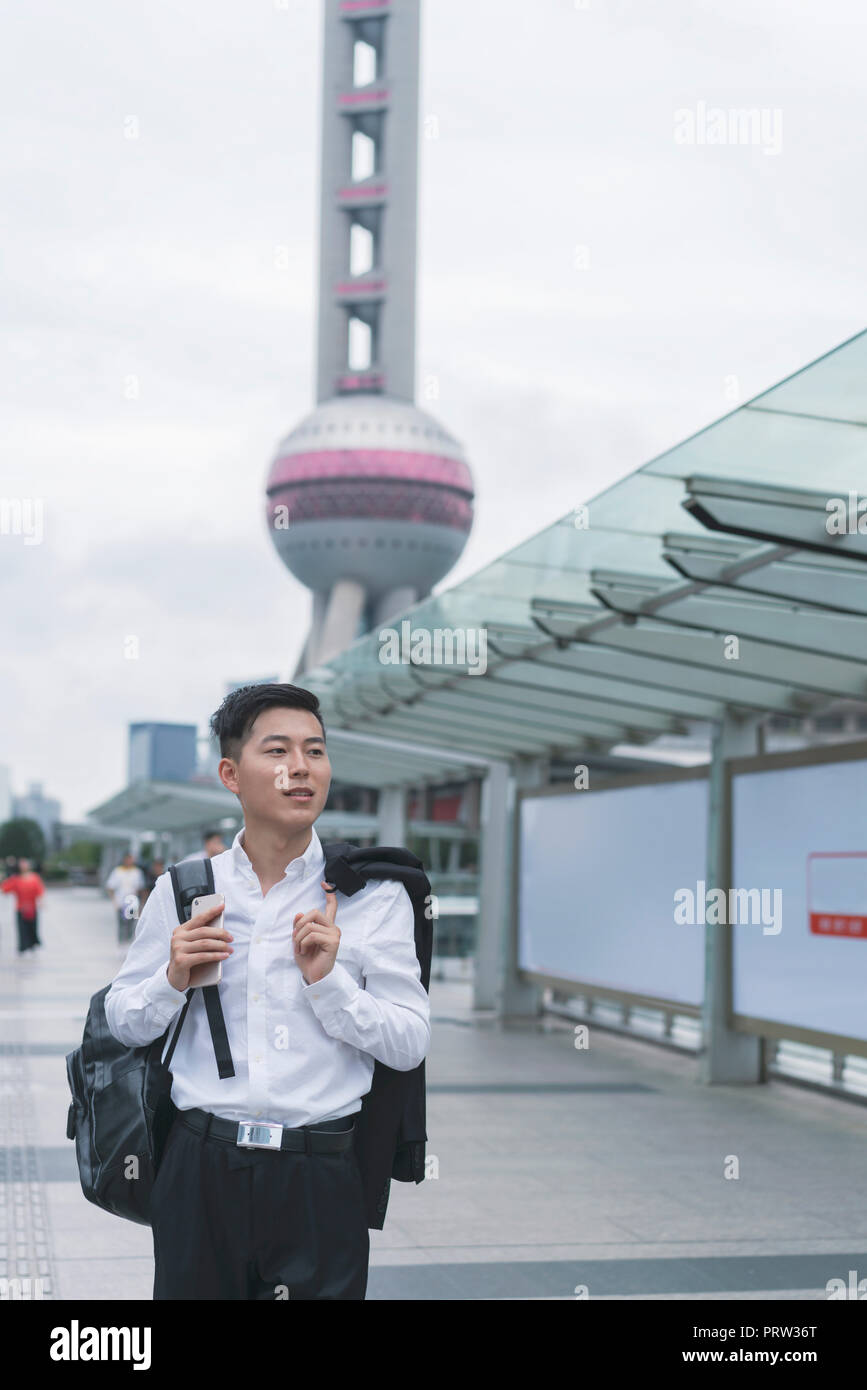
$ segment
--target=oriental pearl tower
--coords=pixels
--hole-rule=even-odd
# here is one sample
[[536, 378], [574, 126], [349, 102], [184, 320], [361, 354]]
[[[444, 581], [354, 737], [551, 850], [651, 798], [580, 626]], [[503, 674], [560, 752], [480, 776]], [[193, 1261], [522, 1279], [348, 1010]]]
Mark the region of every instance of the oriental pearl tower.
[[429, 594], [462, 553], [473, 519], [473, 483], [461, 446], [433, 416], [415, 406], [415, 330], [419, 64], [419, 0], [324, 0], [317, 407], [279, 442], [266, 482], [269, 532], [283, 562], [313, 593], [312, 623], [294, 678], [331, 658], [364, 633], [383, 624]]

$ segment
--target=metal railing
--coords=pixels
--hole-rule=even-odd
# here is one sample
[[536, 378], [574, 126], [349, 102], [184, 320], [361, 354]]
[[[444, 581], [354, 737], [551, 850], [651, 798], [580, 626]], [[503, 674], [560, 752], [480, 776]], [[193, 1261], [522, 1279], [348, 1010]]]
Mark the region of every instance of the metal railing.
[[[546, 988], [542, 1001], [543, 1011], [575, 1022], [589, 1024], [617, 1034], [660, 1045], [697, 1056], [702, 1046], [701, 1020], [668, 1007], [636, 1006], [593, 995], [590, 991], [573, 994]], [[766, 1076], [867, 1104], [867, 1058], [793, 1041], [764, 1038]]]

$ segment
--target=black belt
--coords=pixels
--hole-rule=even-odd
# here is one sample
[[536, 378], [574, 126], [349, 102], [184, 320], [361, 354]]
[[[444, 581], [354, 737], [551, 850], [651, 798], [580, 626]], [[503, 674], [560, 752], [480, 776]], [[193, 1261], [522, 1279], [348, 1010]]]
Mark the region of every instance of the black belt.
[[176, 1111], [178, 1120], [193, 1131], [245, 1148], [257, 1148], [299, 1152], [336, 1152], [352, 1147], [354, 1140], [354, 1114], [294, 1129], [277, 1125], [254, 1122], [238, 1122], [215, 1116], [209, 1112], [196, 1108]]

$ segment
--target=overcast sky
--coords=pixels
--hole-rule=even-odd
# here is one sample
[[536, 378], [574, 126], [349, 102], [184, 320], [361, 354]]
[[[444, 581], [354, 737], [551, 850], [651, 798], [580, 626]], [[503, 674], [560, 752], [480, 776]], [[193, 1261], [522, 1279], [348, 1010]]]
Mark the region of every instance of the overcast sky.
[[[0, 755], [18, 792], [38, 778], [73, 820], [124, 785], [128, 721], [142, 718], [204, 723], [229, 680], [292, 671], [308, 625], [309, 596], [279, 563], [264, 526], [263, 485], [276, 442], [313, 407], [321, 30], [320, 0], [148, 0], [31, 1], [5, 8], [0, 58], [3, 169], [0, 346], [2, 497], [43, 499], [43, 543], [0, 534]], [[464, 443], [478, 490], [475, 529], [447, 585], [471, 572], [732, 407], [731, 377], [743, 401], [865, 327], [863, 76], [866, 18], [859, 0], [661, 0], [423, 0], [422, 33], [418, 399]], [[758, 144], [679, 143], [676, 112], [764, 110], [766, 139]], [[438, 401], [420, 400], [424, 378], [438, 380]], [[128, 636], [139, 640], [138, 660], [124, 656]]]

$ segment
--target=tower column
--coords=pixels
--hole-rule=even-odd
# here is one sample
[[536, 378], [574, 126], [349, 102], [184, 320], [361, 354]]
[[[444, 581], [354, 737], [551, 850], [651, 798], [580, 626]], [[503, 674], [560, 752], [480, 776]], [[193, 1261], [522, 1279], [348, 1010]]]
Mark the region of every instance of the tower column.
[[355, 638], [365, 602], [365, 589], [357, 580], [341, 579], [334, 584], [329, 597], [320, 640], [316, 649], [313, 664], [317, 665], [327, 661], [348, 646]]
[[313, 598], [311, 626], [292, 678], [294, 682], [307, 670], [312, 668], [315, 664], [317, 634], [322, 633], [325, 616], [327, 610], [328, 594], [321, 591], [313, 591]]
[[406, 845], [407, 829], [406, 802], [406, 788], [401, 786], [382, 788], [379, 794], [378, 817], [378, 837], [381, 844], [401, 847]]
[[379, 599], [375, 608], [373, 626], [378, 627], [387, 623], [390, 618], [404, 612], [416, 602], [418, 598], [417, 590], [411, 586], [399, 586], [389, 591]]

